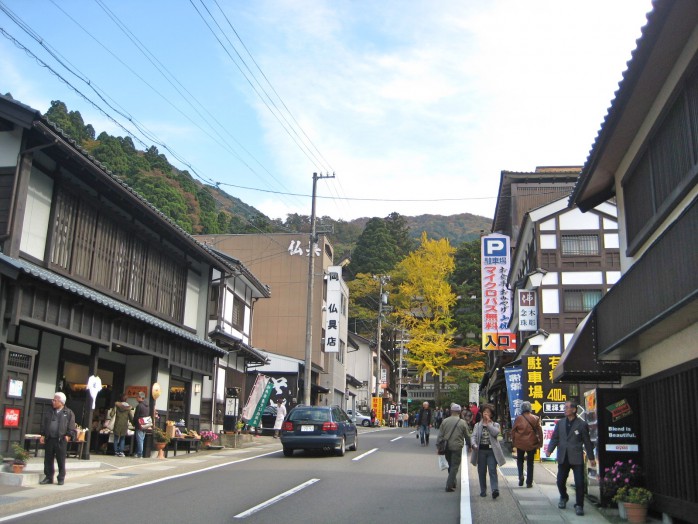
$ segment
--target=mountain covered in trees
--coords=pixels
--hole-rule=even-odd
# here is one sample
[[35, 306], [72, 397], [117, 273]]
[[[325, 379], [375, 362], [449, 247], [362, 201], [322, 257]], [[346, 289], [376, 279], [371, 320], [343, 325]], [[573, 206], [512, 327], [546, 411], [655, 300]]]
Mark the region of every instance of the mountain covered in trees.
[[[110, 171], [139, 193], [185, 231], [194, 234], [289, 232], [310, 232], [310, 215], [288, 214], [285, 220], [271, 219], [252, 206], [216, 187], [196, 180], [187, 170], [181, 170], [172, 165], [155, 145], [141, 151], [137, 149], [131, 137], [112, 136], [103, 131], [97, 135], [93, 126], [84, 122], [79, 111], [70, 111], [62, 101], [53, 101], [45, 116]], [[481, 231], [489, 231], [491, 219], [464, 213], [450, 216], [430, 215], [403, 217], [410, 239], [416, 242], [425, 231], [431, 239], [447, 238], [453, 245], [478, 238]], [[318, 216], [318, 227], [327, 232], [338, 258], [351, 255], [359, 237], [372, 218], [368, 217], [347, 221]], [[400, 216], [394, 213], [388, 216]]]

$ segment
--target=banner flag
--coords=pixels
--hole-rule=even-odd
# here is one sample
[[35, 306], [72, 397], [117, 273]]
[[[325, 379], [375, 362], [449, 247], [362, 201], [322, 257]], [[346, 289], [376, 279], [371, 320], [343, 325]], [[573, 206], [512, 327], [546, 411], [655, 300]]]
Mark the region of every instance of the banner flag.
[[248, 423], [251, 427], [262, 427], [261, 418], [265, 408], [269, 403], [270, 398], [273, 390], [274, 389], [272, 380], [267, 377], [267, 381], [262, 393], [261, 397], [255, 408], [254, 412], [251, 418]]
[[271, 381], [266, 375], [259, 374], [256, 379], [242, 412], [242, 416], [245, 421], [250, 421], [252, 418], [258, 404], [261, 399], [267, 385]]

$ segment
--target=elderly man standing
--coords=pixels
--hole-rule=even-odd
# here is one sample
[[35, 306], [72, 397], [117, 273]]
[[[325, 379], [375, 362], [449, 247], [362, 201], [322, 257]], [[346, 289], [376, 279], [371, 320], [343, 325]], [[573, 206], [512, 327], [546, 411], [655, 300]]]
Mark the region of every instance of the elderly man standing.
[[587, 423], [577, 416], [577, 404], [568, 400], [565, 404], [565, 417], [557, 422], [550, 441], [545, 453], [549, 456], [558, 447], [557, 460], [558, 464], [557, 485], [560, 495], [558, 507], [565, 510], [569, 498], [566, 485], [570, 470], [573, 471], [576, 495], [575, 511], [577, 516], [584, 516], [584, 464], [583, 449], [585, 449], [592, 467], [596, 467], [594, 452]]
[[431, 408], [429, 402], [425, 401], [422, 406], [418, 414], [419, 419], [419, 436], [422, 447], [429, 444], [429, 439], [430, 429], [434, 422], [433, 410]]
[[45, 445], [44, 470], [44, 477], [39, 484], [52, 484], [54, 473], [54, 458], [58, 465], [58, 474], [57, 481], [58, 485], [63, 485], [66, 473], [65, 466], [67, 443], [71, 440], [76, 438], [76, 427], [74, 414], [69, 408], [65, 407], [66, 397], [62, 392], [56, 392], [52, 401], [52, 409], [45, 412], [43, 416], [40, 431], [40, 443]]
[[460, 467], [462, 459], [462, 452], [464, 445], [470, 447], [470, 432], [469, 427], [465, 421], [461, 418], [461, 413], [462, 409], [460, 405], [453, 403], [450, 408], [450, 416], [441, 423], [439, 430], [438, 440], [444, 439], [448, 441], [448, 445], [445, 457], [449, 465], [447, 483], [445, 492], [454, 492], [457, 484], [457, 477]]

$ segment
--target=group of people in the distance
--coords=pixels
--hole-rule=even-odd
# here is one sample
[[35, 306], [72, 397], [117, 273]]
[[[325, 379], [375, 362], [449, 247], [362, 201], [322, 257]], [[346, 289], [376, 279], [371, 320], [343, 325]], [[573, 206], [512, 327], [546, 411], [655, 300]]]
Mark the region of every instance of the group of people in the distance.
[[[438, 441], [445, 440], [447, 444], [445, 455], [448, 465], [447, 492], [455, 492], [464, 446], [470, 453], [470, 461], [477, 469], [481, 497], [487, 497], [487, 475], [490, 480], [491, 495], [494, 500], [500, 496], [497, 467], [505, 464], [506, 460], [498, 438], [501, 428], [496, 419], [495, 407], [490, 404], [484, 404], [478, 410], [477, 421], [471, 426], [464, 416], [465, 412], [459, 404], [451, 404], [448, 417], [443, 419], [439, 427]], [[588, 425], [578, 417], [576, 403], [569, 401], [565, 403], [565, 417], [558, 421], [545, 452], [549, 457], [557, 448], [557, 460], [558, 464], [557, 485], [560, 496], [558, 507], [565, 510], [569, 497], [566, 486], [570, 471], [573, 472], [576, 492], [575, 513], [579, 516], [584, 515], [584, 486], [583, 473], [584, 463], [583, 450], [587, 453], [592, 466], [596, 466]], [[519, 486], [533, 487], [534, 453], [543, 447], [543, 433], [540, 418], [532, 413], [530, 401], [521, 403], [521, 413], [516, 418], [512, 428], [512, 443], [516, 451]], [[425, 401], [419, 413], [419, 429], [417, 436], [422, 446], [428, 446], [430, 429], [433, 425], [433, 411]], [[524, 461], [526, 468], [524, 477]]]

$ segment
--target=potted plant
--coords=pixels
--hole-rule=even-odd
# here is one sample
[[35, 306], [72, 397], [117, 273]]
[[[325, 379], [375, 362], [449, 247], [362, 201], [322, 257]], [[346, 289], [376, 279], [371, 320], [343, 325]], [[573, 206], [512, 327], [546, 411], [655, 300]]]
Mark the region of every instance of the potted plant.
[[18, 443], [14, 443], [12, 447], [14, 458], [12, 465], [12, 469], [14, 473], [21, 473], [30, 457], [30, 453], [22, 446]]
[[644, 523], [646, 519], [648, 507], [652, 500], [652, 494], [650, 490], [642, 487], [625, 487], [618, 490], [613, 500], [616, 502], [624, 504], [628, 521], [632, 523]]
[[618, 490], [624, 487], [636, 487], [642, 485], [642, 471], [639, 465], [631, 460], [626, 461], [617, 461], [609, 468], [605, 468], [602, 478], [600, 480], [600, 486], [602, 494], [606, 501], [610, 499], [614, 500]]
[[213, 432], [209, 430], [205, 430], [200, 433], [201, 440], [205, 444], [203, 445], [207, 447], [210, 446], [212, 442], [218, 439], [218, 434]]

